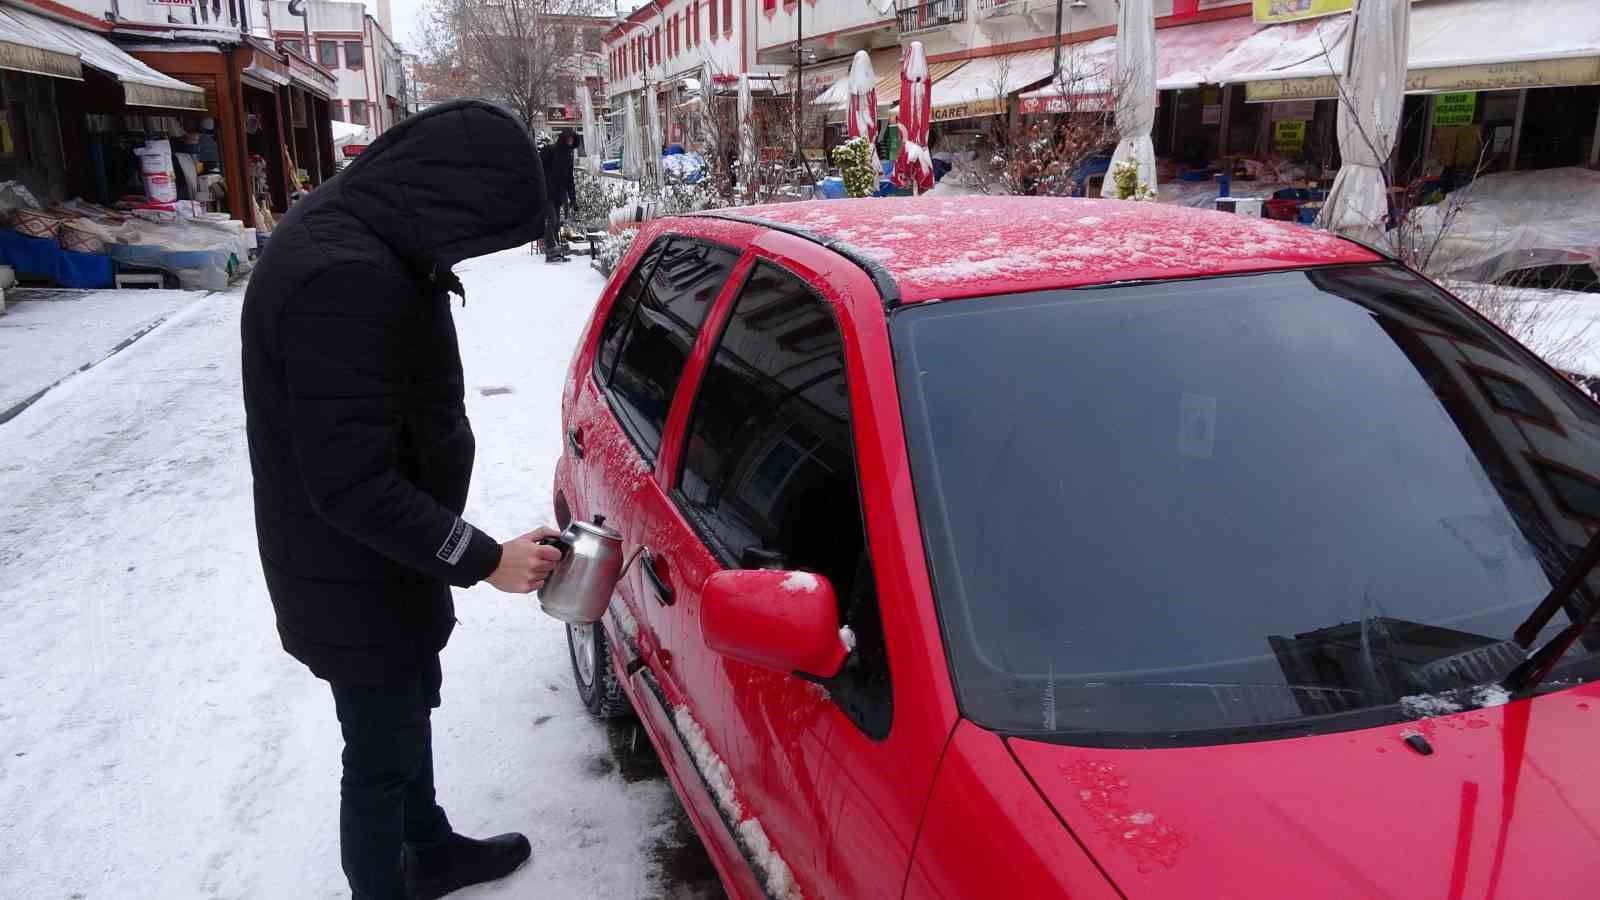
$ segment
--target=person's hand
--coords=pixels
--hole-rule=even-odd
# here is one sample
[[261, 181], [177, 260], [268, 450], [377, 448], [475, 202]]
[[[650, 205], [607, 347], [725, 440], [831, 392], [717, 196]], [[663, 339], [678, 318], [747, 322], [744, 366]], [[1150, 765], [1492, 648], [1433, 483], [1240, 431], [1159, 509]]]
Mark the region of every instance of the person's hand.
[[541, 588], [562, 557], [558, 548], [536, 543], [542, 538], [559, 536], [560, 532], [547, 526], [542, 527], [502, 544], [501, 564], [488, 576], [488, 582], [501, 591], [509, 593], [528, 593]]

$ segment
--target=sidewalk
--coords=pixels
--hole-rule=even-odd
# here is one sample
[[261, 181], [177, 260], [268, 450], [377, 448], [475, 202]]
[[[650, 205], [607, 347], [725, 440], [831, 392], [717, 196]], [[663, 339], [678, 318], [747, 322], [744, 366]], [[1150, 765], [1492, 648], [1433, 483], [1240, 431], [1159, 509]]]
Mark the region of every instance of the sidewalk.
[[0, 316], [0, 424], [8, 421], [63, 378], [96, 364], [131, 343], [187, 304], [202, 301], [209, 292], [156, 290], [85, 291], [18, 288], [7, 297], [5, 314]]

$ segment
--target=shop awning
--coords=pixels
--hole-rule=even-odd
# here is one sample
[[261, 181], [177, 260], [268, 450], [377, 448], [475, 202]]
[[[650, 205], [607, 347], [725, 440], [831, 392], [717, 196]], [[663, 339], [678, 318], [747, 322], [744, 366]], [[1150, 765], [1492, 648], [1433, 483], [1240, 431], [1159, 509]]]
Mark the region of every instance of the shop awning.
[[[931, 92], [931, 119], [935, 122], [996, 115], [1004, 113], [1009, 96], [1050, 77], [1054, 66], [1054, 50], [1029, 51], [971, 60], [944, 79], [933, 84]], [[898, 75], [895, 88], [898, 93]]]
[[81, 64], [76, 51], [72, 46], [56, 39], [48, 32], [34, 27], [30, 21], [39, 18], [10, 7], [0, 6], [0, 69], [54, 77], [81, 80]]
[[[876, 88], [880, 108], [891, 104], [898, 99], [900, 52], [898, 47], [869, 50], [869, 56], [874, 70], [879, 76]], [[849, 99], [848, 75], [853, 56], [844, 59], [842, 65], [830, 67], [831, 78], [829, 86], [813, 101], [813, 105], [825, 107], [841, 112], [847, 108]], [[930, 66], [930, 78], [937, 64]]]
[[[1163, 28], [1156, 30], [1157, 90], [1193, 89], [1201, 85], [1226, 83], [1236, 72], [1261, 68], [1272, 64], [1304, 61], [1308, 56], [1292, 45], [1295, 40], [1311, 34], [1329, 20], [1277, 25], [1259, 25], [1247, 16]], [[1116, 37], [1109, 36], [1064, 48], [1063, 69], [1079, 111], [1090, 108], [1081, 102], [1108, 94], [1112, 85]], [[1048, 84], [1022, 95], [1025, 100], [1047, 101], [1061, 96], [1060, 84]], [[1061, 111], [1040, 102], [1036, 111]], [[1343, 20], [1335, 20], [1342, 35]]]
[[[1600, 84], [1600, 4], [1592, 0], [1542, 0], [1538, 3], [1508, 4], [1494, 0], [1435, 0], [1415, 5], [1411, 12], [1406, 93], [1418, 94]], [[1325, 54], [1321, 46], [1302, 48], [1311, 52], [1302, 60], [1242, 72], [1232, 80], [1245, 83], [1248, 100], [1255, 102], [1338, 97], [1336, 75], [1343, 70], [1347, 16], [1342, 17]]]
[[[0, 11], [4, 16], [3, 24], [42, 36], [48, 40], [48, 52], [55, 54], [70, 53], [79, 65], [86, 65], [113, 77], [122, 84], [126, 103], [131, 106], [181, 109], [202, 111], [206, 109], [203, 90], [159, 72], [133, 57], [103, 36], [11, 7], [3, 7]], [[24, 69], [58, 77], [81, 78], [81, 67], [70, 74]]]

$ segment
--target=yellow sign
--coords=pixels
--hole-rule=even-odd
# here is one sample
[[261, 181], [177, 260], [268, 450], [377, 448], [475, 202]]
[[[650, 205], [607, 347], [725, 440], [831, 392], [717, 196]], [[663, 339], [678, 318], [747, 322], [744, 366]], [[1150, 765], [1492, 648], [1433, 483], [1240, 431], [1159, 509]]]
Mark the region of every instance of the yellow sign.
[[1258, 23], [1275, 23], [1293, 21], [1341, 13], [1350, 10], [1353, 5], [1352, 0], [1254, 0], [1254, 20]]
[[1307, 122], [1303, 120], [1281, 120], [1273, 123], [1274, 150], [1280, 155], [1290, 157], [1298, 156], [1304, 148], [1307, 129]]
[[1436, 95], [1433, 124], [1438, 127], [1470, 125], [1474, 122], [1476, 106], [1476, 94], [1472, 92], [1455, 92]]
[[963, 103], [934, 107], [931, 111], [931, 121], [940, 122], [1005, 114], [1007, 103], [1005, 99], [991, 98]]

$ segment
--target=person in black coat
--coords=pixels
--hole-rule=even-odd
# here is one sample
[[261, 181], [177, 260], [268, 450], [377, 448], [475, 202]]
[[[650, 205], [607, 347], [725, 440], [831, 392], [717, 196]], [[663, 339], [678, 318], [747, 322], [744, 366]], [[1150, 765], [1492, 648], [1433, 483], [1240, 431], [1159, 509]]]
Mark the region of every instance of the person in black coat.
[[575, 155], [579, 141], [576, 132], [570, 128], [564, 128], [559, 133], [555, 141], [540, 150], [541, 163], [546, 174], [546, 188], [548, 203], [545, 213], [546, 224], [544, 242], [546, 260], [553, 262], [564, 260], [567, 256], [562, 250], [560, 239], [561, 211], [563, 206], [575, 205], [577, 201], [574, 174]]
[[247, 288], [242, 314], [243, 388], [259, 550], [283, 648], [330, 683], [344, 740], [340, 830], [342, 864], [357, 900], [437, 897], [466, 884], [504, 876], [529, 858], [528, 840], [516, 833], [478, 842], [455, 834], [434, 798], [430, 711], [439, 704], [440, 656], [455, 621], [451, 590], [486, 580], [503, 591], [525, 593], [540, 586], [560, 554], [536, 541], [555, 532], [543, 528], [502, 544], [462, 518], [474, 455], [474, 438], [463, 407], [463, 374], [447, 291], [463, 293], [450, 268], [457, 261], [530, 242], [543, 228], [546, 185], [530, 134], [510, 113], [487, 102], [459, 101], [433, 106], [389, 129], [344, 171], [292, 207], [275, 229]]

